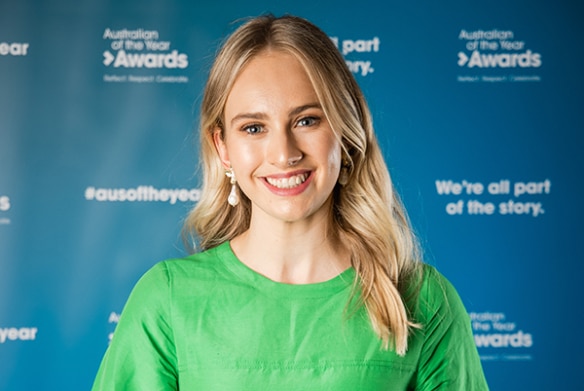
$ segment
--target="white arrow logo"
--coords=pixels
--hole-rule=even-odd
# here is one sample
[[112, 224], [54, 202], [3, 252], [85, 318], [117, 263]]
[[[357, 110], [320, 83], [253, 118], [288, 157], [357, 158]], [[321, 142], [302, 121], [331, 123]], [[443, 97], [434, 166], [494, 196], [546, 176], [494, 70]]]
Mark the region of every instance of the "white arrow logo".
[[109, 51], [106, 51], [103, 53], [104, 57], [103, 64], [106, 66], [108, 66], [113, 62], [115, 58]]
[[459, 52], [458, 55], [459, 59], [458, 61], [458, 65], [461, 67], [465, 65], [468, 62], [469, 58], [465, 53], [461, 52]]

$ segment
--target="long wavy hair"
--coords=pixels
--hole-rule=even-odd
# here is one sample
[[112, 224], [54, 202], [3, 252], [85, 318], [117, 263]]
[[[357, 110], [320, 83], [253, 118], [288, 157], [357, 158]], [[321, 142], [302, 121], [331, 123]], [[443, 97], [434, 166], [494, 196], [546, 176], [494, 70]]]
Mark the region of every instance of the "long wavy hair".
[[212, 248], [239, 235], [249, 228], [252, 202], [240, 192], [240, 204], [235, 207], [226, 206], [230, 185], [214, 145], [213, 132], [223, 129], [225, 103], [237, 76], [248, 62], [264, 50], [276, 50], [291, 54], [300, 61], [308, 75], [333, 131], [343, 145], [343, 167], [349, 178], [346, 184], [335, 187], [330, 219], [333, 229], [351, 252], [351, 262], [357, 273], [353, 294], [358, 298], [358, 303], [365, 306], [374, 331], [380, 338], [384, 349], [394, 349], [398, 355], [406, 354], [411, 327], [418, 327], [408, 310], [406, 294], [410, 280], [421, 272], [419, 249], [407, 216], [394, 187], [373, 130], [371, 115], [361, 90], [334, 43], [322, 30], [306, 20], [295, 16], [276, 17], [267, 15], [249, 20], [238, 28], [223, 44], [210, 71], [201, 106], [200, 121], [201, 162], [203, 171], [203, 183], [200, 201], [186, 218], [184, 232], [192, 251]]

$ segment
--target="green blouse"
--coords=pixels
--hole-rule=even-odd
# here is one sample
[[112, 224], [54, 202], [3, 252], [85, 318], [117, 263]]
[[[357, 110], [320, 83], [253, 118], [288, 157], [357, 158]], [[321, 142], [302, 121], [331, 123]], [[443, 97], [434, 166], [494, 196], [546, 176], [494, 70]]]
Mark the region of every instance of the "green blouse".
[[142, 277], [130, 295], [98, 373], [92, 390], [218, 390], [222, 391], [241, 390], [319, 390], [368, 390], [488, 390], [471, 331], [469, 318], [453, 286], [431, 266], [424, 266], [424, 277], [417, 300], [416, 319], [423, 327], [412, 334], [407, 354], [401, 357], [390, 351], [382, 350], [380, 340], [374, 333], [364, 308], [353, 309], [348, 305], [355, 273], [352, 267], [329, 281], [314, 284], [294, 285], [274, 282], [250, 269], [236, 258], [228, 243], [184, 259], [170, 260], [157, 264]]

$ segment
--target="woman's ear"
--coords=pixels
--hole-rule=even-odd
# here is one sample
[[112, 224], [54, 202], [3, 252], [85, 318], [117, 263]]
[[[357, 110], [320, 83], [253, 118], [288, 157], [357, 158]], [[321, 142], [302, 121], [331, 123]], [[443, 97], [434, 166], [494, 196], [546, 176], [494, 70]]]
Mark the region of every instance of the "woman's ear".
[[228, 170], [231, 166], [228, 154], [227, 149], [223, 136], [221, 128], [216, 128], [213, 133], [213, 141], [218, 154], [224, 168]]

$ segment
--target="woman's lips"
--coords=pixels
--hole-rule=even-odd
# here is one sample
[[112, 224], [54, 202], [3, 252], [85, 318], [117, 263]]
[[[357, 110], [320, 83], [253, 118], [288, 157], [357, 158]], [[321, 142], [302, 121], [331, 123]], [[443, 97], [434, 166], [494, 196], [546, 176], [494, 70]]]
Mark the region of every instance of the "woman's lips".
[[297, 172], [278, 175], [272, 175], [264, 177], [264, 182], [270, 191], [277, 195], [288, 196], [296, 195], [302, 193], [308, 186], [312, 177], [312, 171], [297, 171]]

